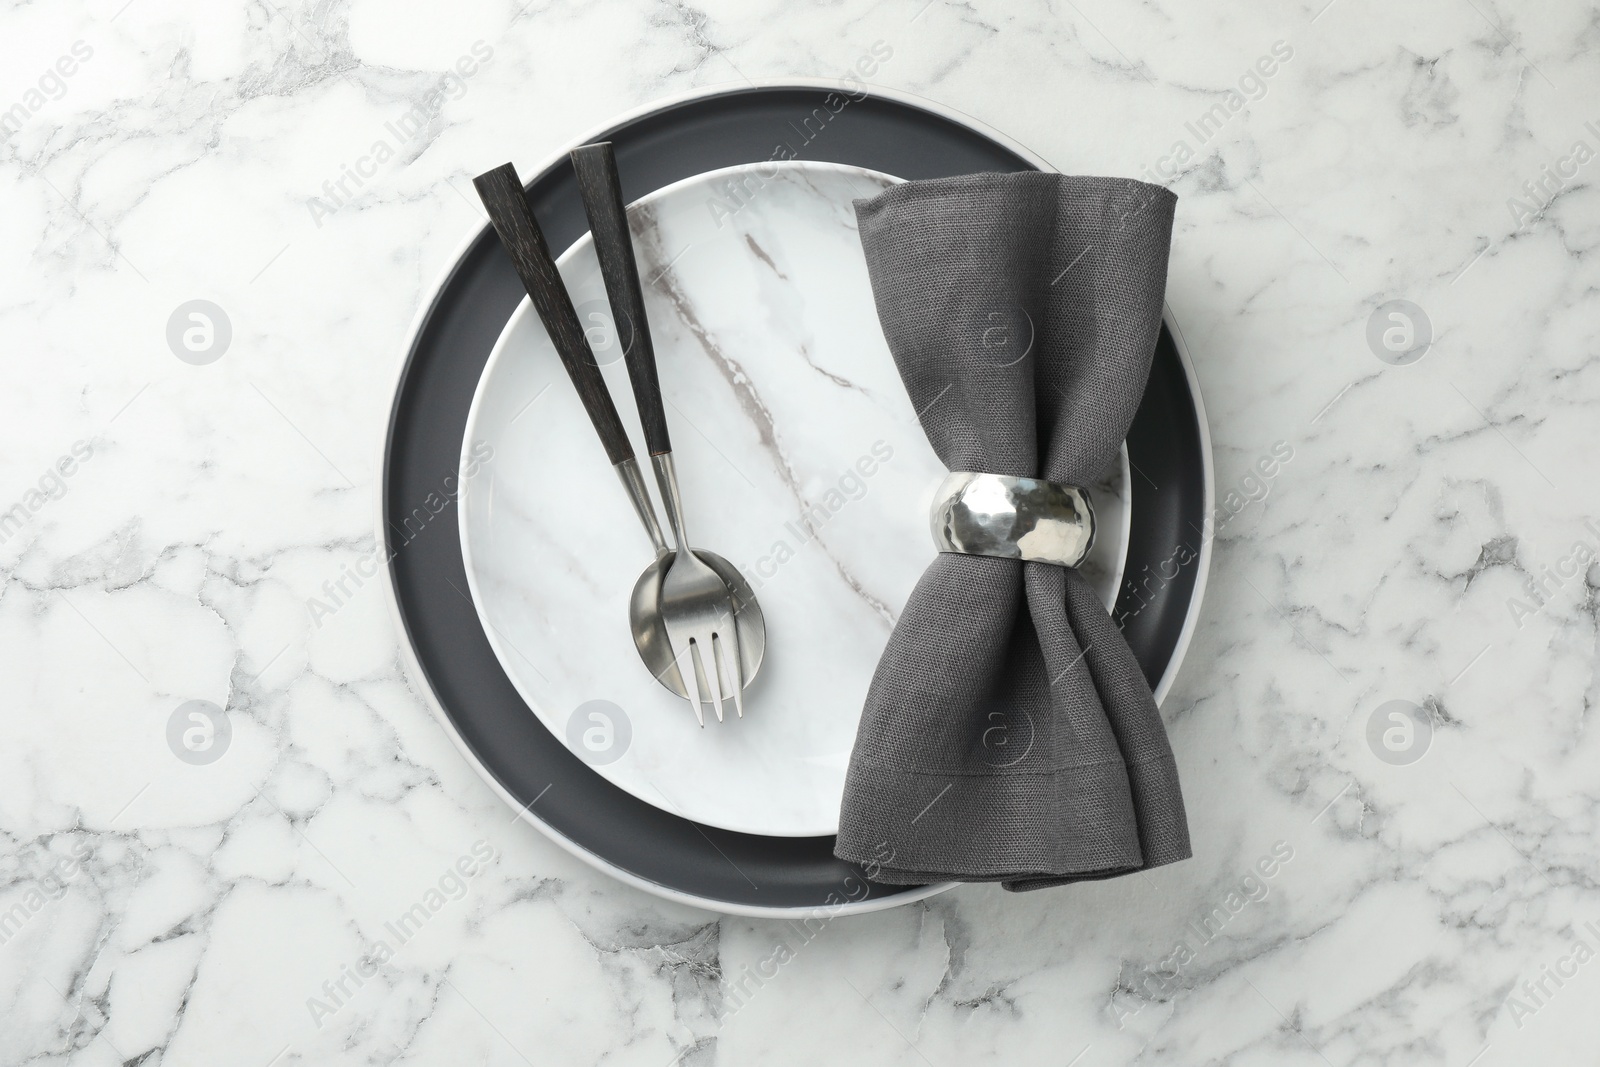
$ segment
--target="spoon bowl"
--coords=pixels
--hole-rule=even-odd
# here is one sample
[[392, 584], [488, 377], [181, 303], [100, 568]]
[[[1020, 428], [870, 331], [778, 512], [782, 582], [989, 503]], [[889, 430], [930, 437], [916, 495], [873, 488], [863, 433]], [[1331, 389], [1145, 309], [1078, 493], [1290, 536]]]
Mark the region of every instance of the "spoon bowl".
[[[660, 601], [663, 578], [673, 559], [673, 552], [660, 553], [641, 574], [633, 589], [629, 606], [629, 620], [635, 645], [642, 660], [660, 684], [680, 697], [689, 700], [689, 692], [679, 671], [660, 609]], [[741, 572], [727, 559], [710, 551], [695, 549], [695, 555], [721, 577], [728, 588], [734, 607], [734, 625], [738, 635], [743, 687], [748, 688], [761, 667], [764, 657], [766, 634], [764, 617], [753, 591]], [[702, 677], [700, 692], [707, 691]]]

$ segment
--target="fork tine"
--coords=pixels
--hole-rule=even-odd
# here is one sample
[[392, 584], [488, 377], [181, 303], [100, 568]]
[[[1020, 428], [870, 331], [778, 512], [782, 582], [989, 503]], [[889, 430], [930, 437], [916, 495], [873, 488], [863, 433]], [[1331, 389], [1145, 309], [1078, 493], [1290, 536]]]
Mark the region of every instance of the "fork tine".
[[701, 657], [708, 677], [709, 689], [714, 701], [714, 708], [718, 723], [723, 722], [724, 698], [721, 679], [716, 658], [715, 648], [714, 631], [706, 630], [704, 641], [696, 640], [695, 646]]
[[696, 669], [694, 645], [686, 642], [678, 661], [679, 672], [685, 683], [685, 687], [699, 725], [703, 729], [705, 725], [702, 706], [702, 695], [699, 673]]
[[725, 679], [730, 689], [738, 718], [742, 719], [742, 671], [737, 634], [730, 628], [731, 640], [727, 640], [727, 635], [720, 631], [714, 636], [720, 670], [726, 671]]

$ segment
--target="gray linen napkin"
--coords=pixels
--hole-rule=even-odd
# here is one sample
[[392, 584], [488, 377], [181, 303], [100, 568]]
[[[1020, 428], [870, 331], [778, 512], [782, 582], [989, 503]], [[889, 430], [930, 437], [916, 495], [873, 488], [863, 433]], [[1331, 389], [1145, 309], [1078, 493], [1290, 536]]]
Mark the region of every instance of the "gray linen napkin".
[[[1187, 858], [1191, 848], [1174, 760], [1153, 695], [1119, 629], [1078, 572], [1035, 562], [941, 553], [919, 581], [889, 640], [868, 695], [847, 777], [836, 854], [883, 882], [1000, 881], [1013, 891], [1114, 876]], [[1159, 332], [1175, 196], [1167, 189], [1132, 180], [1029, 173], [975, 175], [902, 184], [855, 206], [881, 326], [927, 436], [948, 468], [1087, 485], [1113, 460], [1140, 402]]]

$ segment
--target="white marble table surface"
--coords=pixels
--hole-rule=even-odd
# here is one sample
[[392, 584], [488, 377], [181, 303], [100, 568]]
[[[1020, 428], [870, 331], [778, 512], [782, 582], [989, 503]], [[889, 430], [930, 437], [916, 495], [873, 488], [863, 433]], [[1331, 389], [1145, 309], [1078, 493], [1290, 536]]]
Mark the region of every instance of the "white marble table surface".
[[[1101, 0], [657, 3], [71, 0], [10, 3], [0, 17], [0, 569], [0, 665], [0, 1063], [9, 1064], [937, 1064], [1592, 1064], [1600, 1043], [1600, 740], [1596, 731], [1600, 503], [1594, 488], [1600, 333], [1600, 20], [1591, 4], [1457, 0], [1133, 5]], [[518, 822], [458, 755], [403, 674], [381, 587], [361, 583], [332, 616], [313, 619], [307, 601], [371, 553], [377, 450], [407, 324], [462, 238], [481, 224], [468, 177], [509, 157], [527, 169], [611, 115], [693, 87], [848, 73], [876, 45], [890, 53], [869, 80], [956, 107], [1006, 131], [1063, 169], [1161, 178], [1180, 194], [1169, 290], [1209, 403], [1220, 496], [1233, 490], [1239, 513], [1222, 527], [1197, 640], [1165, 708], [1188, 799], [1196, 858], [1143, 876], [1020, 896], [973, 886], [888, 913], [832, 921], [747, 997], [729, 987], [796, 937], [790, 926], [675, 907], [598, 875]], [[174, 757], [168, 722], [190, 700], [225, 706], [231, 734], [223, 758], [201, 766]], [[168, 319], [197, 298], [222, 308], [232, 332], [220, 359], [198, 366], [174, 356]], [[1433, 344], [1410, 366], [1378, 359], [1368, 324], [1393, 299], [1422, 309]], [[445, 899], [374, 977], [357, 973], [372, 940], [430, 892]], [[1276, 447], [1293, 453], [1269, 482], [1250, 473]], [[417, 131], [394, 125], [417, 104], [438, 113]], [[474, 73], [428, 100], [463, 56]]]

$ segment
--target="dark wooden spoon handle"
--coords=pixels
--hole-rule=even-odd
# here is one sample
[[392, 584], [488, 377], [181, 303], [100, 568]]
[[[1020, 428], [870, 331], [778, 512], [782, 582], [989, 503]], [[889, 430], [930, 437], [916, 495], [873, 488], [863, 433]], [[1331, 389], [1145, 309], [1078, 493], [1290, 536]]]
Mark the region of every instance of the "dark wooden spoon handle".
[[625, 343], [625, 358], [648, 450], [654, 456], [672, 451], [656, 364], [615, 156], [610, 141], [584, 145], [570, 152], [610, 303], [619, 343]]
[[513, 164], [507, 163], [475, 178], [474, 183], [500, 241], [510, 257], [613, 465], [635, 457], [633, 450], [568, 293], [554, 262]]

